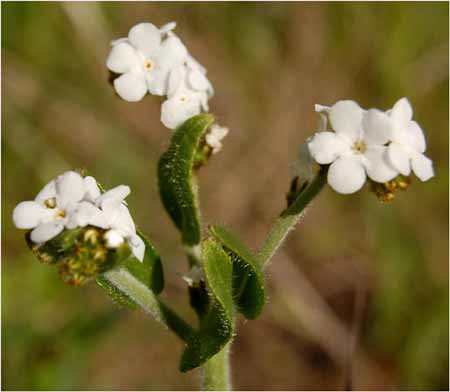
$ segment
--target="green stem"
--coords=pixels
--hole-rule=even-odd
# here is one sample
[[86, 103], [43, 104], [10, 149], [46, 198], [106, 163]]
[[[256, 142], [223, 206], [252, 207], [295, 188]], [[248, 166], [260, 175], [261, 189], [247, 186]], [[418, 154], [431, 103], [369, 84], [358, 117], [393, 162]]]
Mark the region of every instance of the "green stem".
[[203, 366], [201, 370], [201, 387], [203, 391], [211, 391], [215, 390], [220, 391], [228, 391], [232, 390], [229, 357], [231, 343], [228, 343], [224, 348], [207, 362]]
[[166, 327], [171, 330], [184, 341], [187, 341], [194, 331], [192, 327], [160, 300], [156, 296], [150, 289], [138, 280], [124, 268], [122, 267], [107, 271], [103, 275], [104, 278], [120, 291], [130, 298], [148, 314], [149, 314]]
[[266, 266], [274, 254], [281, 245], [289, 232], [293, 229], [301, 217], [303, 212], [307, 206], [319, 193], [326, 183], [328, 167], [324, 167], [322, 166], [316, 176], [311, 182], [296, 198], [288, 208], [283, 211], [271, 229], [258, 253], [258, 261], [262, 268]]

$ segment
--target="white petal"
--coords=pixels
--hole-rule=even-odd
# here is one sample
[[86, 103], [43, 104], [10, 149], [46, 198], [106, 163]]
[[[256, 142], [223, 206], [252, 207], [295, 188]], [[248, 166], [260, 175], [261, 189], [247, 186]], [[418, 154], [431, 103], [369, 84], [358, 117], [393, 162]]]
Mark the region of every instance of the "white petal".
[[176, 128], [185, 122], [185, 121], [201, 112], [200, 103], [201, 105], [200, 97], [196, 97], [192, 95], [181, 94], [167, 100], [162, 104], [161, 111], [161, 121], [167, 128], [172, 129]]
[[150, 23], [141, 23], [131, 28], [128, 35], [129, 40], [134, 47], [138, 49], [147, 57], [151, 57], [160, 46], [161, 42], [161, 32], [157, 27]]
[[130, 73], [126, 73], [119, 77], [114, 80], [114, 86], [117, 93], [121, 98], [127, 101], [131, 102], [135, 102], [139, 101], [144, 97], [147, 92], [147, 86], [144, 74]]
[[124, 238], [123, 237], [118, 231], [112, 229], [105, 232], [104, 237], [106, 244], [107, 248], [118, 248], [124, 242]]
[[422, 154], [415, 154], [412, 156], [411, 163], [412, 169], [418, 178], [422, 181], [426, 181], [433, 177], [434, 175], [433, 163], [431, 159]]
[[369, 178], [376, 182], [383, 183], [391, 180], [396, 177], [400, 173], [391, 167], [387, 160], [387, 147], [381, 146], [373, 146], [368, 148], [364, 154], [365, 159], [364, 164], [367, 174]]
[[425, 137], [423, 131], [417, 122], [411, 121], [408, 125], [403, 140], [404, 143], [409, 146], [416, 151], [420, 153], [424, 152], [426, 148], [426, 144]]
[[56, 182], [57, 204], [60, 209], [64, 209], [68, 204], [78, 202], [84, 198], [85, 192], [84, 184], [83, 179], [81, 175], [73, 171], [69, 171], [57, 177]]
[[198, 70], [192, 70], [188, 72], [188, 86], [194, 90], [199, 91], [203, 91], [207, 92], [209, 95], [212, 95], [213, 89], [211, 84], [207, 77], [201, 72]]
[[99, 197], [101, 193], [96, 180], [92, 176], [88, 176], [83, 178], [85, 189], [85, 198], [86, 200], [91, 202], [95, 202], [98, 197]]
[[161, 33], [161, 34], [165, 34], [175, 29], [176, 27], [176, 22], [172, 21], [165, 24], [159, 29]]
[[97, 206], [104, 208], [105, 202], [109, 205], [113, 205], [118, 207], [131, 192], [130, 187], [125, 185], [120, 185], [107, 191], [100, 196], [96, 201]]
[[155, 68], [146, 73], [145, 77], [148, 90], [151, 94], [160, 96], [167, 95], [168, 89], [170, 70], [166, 68]]
[[328, 114], [331, 107], [323, 105], [319, 104], [315, 104], [315, 112], [320, 113]]
[[43, 203], [47, 200], [56, 197], [56, 184], [54, 179], [44, 186], [44, 187], [38, 194], [35, 199], [35, 201], [42, 204]]
[[159, 67], [163, 68], [172, 69], [179, 66], [184, 63], [187, 58], [188, 53], [186, 48], [179, 38], [175, 36], [171, 36], [166, 39], [161, 45], [157, 53], [155, 53], [154, 59], [157, 63]]
[[138, 236], [133, 237], [133, 244], [130, 243], [131, 250], [133, 254], [138, 260], [142, 262], [144, 260], [145, 250], [145, 244], [143, 240]]
[[38, 225], [31, 233], [30, 237], [33, 242], [38, 243], [42, 243], [47, 241], [55, 237], [63, 231], [64, 225], [61, 223], [47, 222], [49, 223], [43, 223]]
[[328, 173], [328, 183], [336, 192], [344, 194], [350, 194], [356, 192], [361, 189], [365, 182], [366, 178], [365, 171], [360, 160], [353, 157], [343, 157], [336, 160], [330, 167]]
[[349, 146], [345, 142], [343, 139], [333, 132], [319, 132], [321, 133], [316, 133], [312, 139], [308, 144], [309, 149], [312, 156], [318, 164], [329, 164], [334, 161], [343, 153], [349, 150]]
[[99, 208], [88, 202], [84, 201], [77, 205], [76, 209], [71, 215], [69, 219], [69, 224], [65, 226], [69, 227], [67, 228], [84, 227], [90, 225], [102, 228], [108, 228], [108, 223], [103, 213]]
[[204, 74], [208, 73], [207, 72], [206, 68], [202, 65], [193, 57], [189, 54], [188, 55], [186, 61], [187, 66], [191, 69], [193, 69], [198, 70]]
[[184, 87], [184, 83], [183, 83], [186, 78], [187, 73], [187, 69], [184, 65], [176, 68], [171, 71], [168, 80], [167, 96], [168, 98], [172, 98], [183, 85]]
[[409, 175], [411, 170], [410, 161], [410, 154], [408, 150], [401, 145], [396, 143], [391, 143], [388, 147], [387, 153], [388, 163], [396, 170], [401, 174], [405, 176]]
[[413, 115], [413, 111], [411, 106], [407, 98], [405, 97], [397, 101], [394, 105], [390, 112], [390, 117], [395, 121], [401, 124], [404, 124], [411, 120]]
[[112, 46], [111, 51], [107, 59], [106, 64], [107, 68], [112, 71], [116, 73], [126, 73], [130, 71], [135, 67], [139, 67], [141, 63], [139, 55], [133, 47], [127, 42], [121, 42]]
[[391, 137], [392, 131], [392, 123], [389, 117], [383, 112], [377, 109], [371, 109], [364, 114], [363, 119], [364, 141], [369, 145], [383, 145], [389, 141]]
[[329, 112], [329, 119], [333, 129], [338, 133], [346, 136], [350, 141], [354, 141], [358, 139], [362, 123], [363, 114], [363, 110], [356, 102], [348, 100], [338, 102], [332, 106]]
[[18, 204], [15, 208], [13, 212], [13, 221], [15, 226], [20, 229], [30, 229], [35, 227], [44, 221], [49, 219], [52, 214], [52, 210], [46, 208], [39, 203], [32, 201], [25, 201]]

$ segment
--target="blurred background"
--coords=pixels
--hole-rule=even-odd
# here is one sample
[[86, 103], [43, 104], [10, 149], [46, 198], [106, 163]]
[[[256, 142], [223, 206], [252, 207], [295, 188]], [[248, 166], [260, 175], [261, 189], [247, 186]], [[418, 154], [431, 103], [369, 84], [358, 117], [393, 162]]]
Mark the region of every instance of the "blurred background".
[[55, 268], [40, 264], [27, 249], [22, 232], [12, 227], [11, 212], [19, 201], [32, 199], [48, 180], [71, 168], [86, 168], [107, 187], [128, 183], [133, 193], [127, 198], [136, 222], [154, 242], [163, 259], [167, 285], [163, 296], [190, 321], [195, 319], [188, 305], [182, 276], [187, 270], [178, 235], [159, 201], [155, 175], [158, 158], [168, 145], [170, 133], [160, 122], [160, 98], [148, 96], [139, 103], [128, 104], [115, 96], [109, 84], [105, 61], [112, 39], [126, 36], [130, 27], [144, 20], [160, 25], [175, 19], [178, 33], [194, 56], [207, 67], [217, 94], [209, 103], [219, 122], [231, 129], [223, 150], [200, 173], [201, 205], [205, 222], [226, 222], [253, 250], [259, 247], [273, 220], [283, 208], [291, 177], [290, 166], [297, 159], [298, 146], [317, 129], [314, 103], [331, 104], [342, 98], [354, 99], [364, 107], [390, 108], [399, 97], [408, 96], [415, 109], [415, 118], [427, 132], [428, 154], [435, 162], [436, 177], [427, 183], [414, 180], [412, 186], [389, 204], [380, 204], [368, 190], [346, 197], [325, 188], [268, 269], [269, 300], [261, 319], [245, 323], [241, 319], [232, 351], [233, 377], [235, 389], [254, 390], [343, 389], [351, 377], [354, 389], [448, 389], [448, 308], [448, 188], [449, 83], [448, 3], [130, 3], [9, 3], [2, 3], [2, 320], [2, 390], [190, 390], [198, 388], [199, 371], [182, 374], [177, 369], [183, 345], [169, 332], [142, 313], [118, 309], [94, 283], [78, 289], [62, 284]]

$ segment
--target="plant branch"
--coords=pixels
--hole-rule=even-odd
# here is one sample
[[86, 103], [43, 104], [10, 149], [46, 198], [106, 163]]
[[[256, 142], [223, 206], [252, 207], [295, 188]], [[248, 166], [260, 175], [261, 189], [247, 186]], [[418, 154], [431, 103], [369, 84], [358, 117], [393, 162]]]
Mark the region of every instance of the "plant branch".
[[295, 226], [301, 217], [305, 209], [308, 205], [319, 193], [326, 183], [328, 167], [322, 166], [314, 178], [309, 184], [281, 214], [271, 229], [264, 242], [257, 256], [258, 262], [262, 268], [266, 267], [271, 258], [284, 241], [287, 235]]
[[124, 268], [122, 267], [107, 271], [102, 276], [119, 290], [125, 294], [144, 310], [143, 311], [153, 317], [167, 328], [171, 330], [184, 341], [187, 341], [194, 331], [192, 327], [160, 300], [157, 297], [150, 289], [138, 280]]
[[203, 391], [227, 391], [232, 390], [229, 358], [231, 341], [223, 349], [203, 365], [201, 372], [201, 387]]

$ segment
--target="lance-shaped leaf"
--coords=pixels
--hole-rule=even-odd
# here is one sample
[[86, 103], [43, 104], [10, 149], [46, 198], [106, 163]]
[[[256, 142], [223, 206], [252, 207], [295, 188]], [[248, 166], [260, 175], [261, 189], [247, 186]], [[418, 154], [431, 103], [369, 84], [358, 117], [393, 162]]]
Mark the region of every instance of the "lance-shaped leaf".
[[181, 360], [180, 369], [183, 372], [193, 369], [203, 364], [222, 349], [232, 337], [233, 331], [233, 308], [232, 285], [232, 266], [231, 261], [220, 245], [210, 238], [202, 243], [202, 257], [204, 265], [205, 278], [210, 296], [211, 296], [208, 311], [202, 319], [198, 330], [189, 339]]
[[175, 224], [182, 234], [183, 243], [193, 246], [200, 243], [201, 235], [200, 215], [199, 210], [196, 181], [193, 170], [201, 138], [214, 120], [213, 116], [209, 114], [202, 114], [193, 117], [176, 129], [172, 137], [170, 145], [167, 151], [161, 156], [158, 167], [158, 176], [160, 196], [164, 206]]
[[233, 264], [233, 293], [234, 301], [239, 311], [248, 319], [254, 319], [258, 317], [261, 312], [266, 300], [263, 275], [254, 255], [237, 237], [224, 227], [219, 225], [211, 225], [209, 229], [216, 240], [220, 243], [231, 259]]

